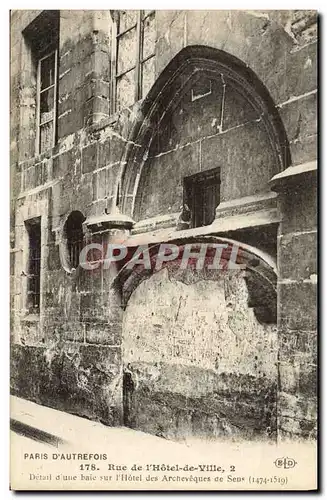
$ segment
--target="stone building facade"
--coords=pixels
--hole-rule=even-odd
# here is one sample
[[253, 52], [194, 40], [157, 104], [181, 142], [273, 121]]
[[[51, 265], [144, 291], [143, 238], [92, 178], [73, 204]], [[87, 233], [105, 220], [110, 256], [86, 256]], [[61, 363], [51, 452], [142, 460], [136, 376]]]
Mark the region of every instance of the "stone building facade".
[[[316, 376], [317, 354], [316, 309], [317, 271], [316, 267], [317, 73], [317, 14], [310, 11], [11, 11], [11, 392], [27, 399], [114, 426], [126, 425], [175, 440], [191, 436], [257, 439], [314, 438], [316, 430]], [[173, 261], [157, 272], [124, 266], [115, 273], [101, 265], [90, 272], [79, 265], [79, 253], [86, 243], [106, 244], [120, 240], [132, 250], [143, 244], [150, 244], [153, 258], [163, 242], [179, 246], [234, 242], [240, 250], [247, 268], [239, 271], [180, 268]]]

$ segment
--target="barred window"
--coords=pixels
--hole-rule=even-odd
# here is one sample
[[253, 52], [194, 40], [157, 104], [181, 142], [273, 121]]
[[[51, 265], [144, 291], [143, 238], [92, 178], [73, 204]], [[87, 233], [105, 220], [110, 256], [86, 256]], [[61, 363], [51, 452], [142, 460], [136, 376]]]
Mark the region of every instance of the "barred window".
[[37, 103], [37, 149], [40, 154], [55, 145], [56, 138], [56, 118], [57, 96], [57, 72], [58, 62], [57, 64], [58, 53], [57, 48], [39, 59], [38, 64]]
[[29, 220], [24, 223], [28, 232], [29, 244], [28, 264], [27, 285], [27, 308], [30, 313], [39, 313], [40, 305], [40, 284], [41, 262], [41, 217]]
[[130, 106], [136, 101], [145, 97], [154, 82], [155, 72], [154, 60], [155, 50], [155, 15], [154, 11], [139, 11], [130, 10], [126, 11], [116, 11], [114, 55], [113, 53], [115, 79], [114, 84], [113, 101], [114, 111]]
[[68, 257], [71, 268], [77, 269], [79, 265], [80, 261], [80, 254], [82, 250], [84, 241], [83, 224], [85, 217], [81, 212], [77, 211], [73, 211], [69, 216], [66, 222], [65, 227], [65, 234], [67, 242]]

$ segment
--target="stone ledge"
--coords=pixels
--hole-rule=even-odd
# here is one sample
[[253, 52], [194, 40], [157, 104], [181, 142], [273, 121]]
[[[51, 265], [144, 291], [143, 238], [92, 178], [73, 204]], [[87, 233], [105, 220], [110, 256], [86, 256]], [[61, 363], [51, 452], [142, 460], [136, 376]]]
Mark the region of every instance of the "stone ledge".
[[277, 210], [275, 209], [255, 211], [248, 213], [223, 217], [216, 219], [211, 225], [177, 231], [175, 227], [162, 228], [150, 231], [138, 232], [136, 235], [133, 231], [132, 234], [125, 243], [130, 246], [135, 246], [146, 243], [148, 244], [155, 243], [159, 243], [163, 241], [168, 241], [181, 238], [191, 238], [212, 235], [219, 233], [226, 233], [230, 231], [252, 227], [258, 227], [277, 223], [281, 220]]
[[[216, 209], [215, 219], [211, 225], [187, 229], [188, 230], [201, 230], [205, 233], [209, 231], [213, 227], [219, 226], [219, 231], [226, 231], [248, 227], [248, 225], [236, 227], [225, 227], [224, 221], [231, 221], [233, 225], [237, 217], [249, 217], [251, 220], [256, 213], [260, 214], [264, 212], [273, 211], [276, 207], [277, 194], [272, 192], [267, 192], [221, 202]], [[183, 230], [177, 228], [181, 214], [180, 212], [175, 212], [144, 219], [135, 223], [132, 231], [132, 235], [136, 235], [151, 232], [167, 230], [179, 232]], [[280, 222], [275, 216], [271, 222]], [[220, 229], [221, 224], [224, 228]]]
[[258, 193], [253, 195], [221, 202], [216, 209], [216, 220], [224, 216], [229, 216], [251, 212], [261, 209], [275, 208], [276, 202], [277, 194], [273, 192], [269, 192], [265, 193]]
[[317, 160], [294, 166], [290, 166], [283, 171], [273, 177], [269, 182], [272, 190], [277, 192], [282, 191], [295, 184], [301, 182], [309, 175], [316, 174], [317, 170]]

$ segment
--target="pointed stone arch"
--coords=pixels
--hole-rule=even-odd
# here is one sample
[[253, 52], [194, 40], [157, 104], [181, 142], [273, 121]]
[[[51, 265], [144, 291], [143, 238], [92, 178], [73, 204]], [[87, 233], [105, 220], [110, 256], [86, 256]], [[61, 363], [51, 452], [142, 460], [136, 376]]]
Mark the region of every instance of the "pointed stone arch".
[[199, 74], [204, 74], [213, 79], [221, 79], [233, 87], [257, 112], [261, 120], [275, 158], [275, 168], [276, 174], [289, 166], [291, 161], [287, 136], [277, 109], [268, 91], [252, 70], [237, 58], [221, 50], [203, 46], [188, 46], [180, 51], [162, 72], [142, 104], [136, 117], [130, 133], [128, 143], [122, 158], [122, 172], [116, 188], [120, 190], [120, 205], [122, 212], [132, 216], [134, 210], [135, 198], [144, 164], [147, 158], [150, 147], [156, 132], [165, 119], [170, 109], [181, 99], [190, 79]]

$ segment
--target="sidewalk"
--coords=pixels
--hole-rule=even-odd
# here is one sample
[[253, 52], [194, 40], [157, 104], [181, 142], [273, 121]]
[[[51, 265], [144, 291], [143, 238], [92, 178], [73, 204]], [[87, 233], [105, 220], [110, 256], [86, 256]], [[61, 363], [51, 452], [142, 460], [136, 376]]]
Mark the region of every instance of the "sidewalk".
[[[56, 448], [87, 452], [109, 452], [115, 460], [126, 460], [126, 456], [144, 460], [147, 450], [152, 457], [157, 453], [176, 453], [176, 449], [181, 448], [185, 451], [185, 445], [174, 442], [139, 431], [124, 427], [108, 427], [103, 424], [40, 405], [11, 395], [11, 418], [12, 440], [24, 442], [24, 448], [28, 451], [29, 447], [44, 449], [45, 447], [49, 450]], [[17, 436], [22, 437], [19, 441]]]
[[[142, 488], [153, 489], [152, 482], [146, 482], [145, 478], [151, 474], [155, 476], [167, 474], [168, 470], [166, 464], [206, 463], [208, 459], [208, 448], [199, 442], [194, 446], [165, 439], [139, 431], [124, 427], [111, 427], [25, 400], [11, 395], [11, 487], [16, 490], [31, 489], [138, 489]], [[167, 483], [165, 487], [169, 489], [171, 485]], [[217, 447], [214, 455], [217, 459]]]

